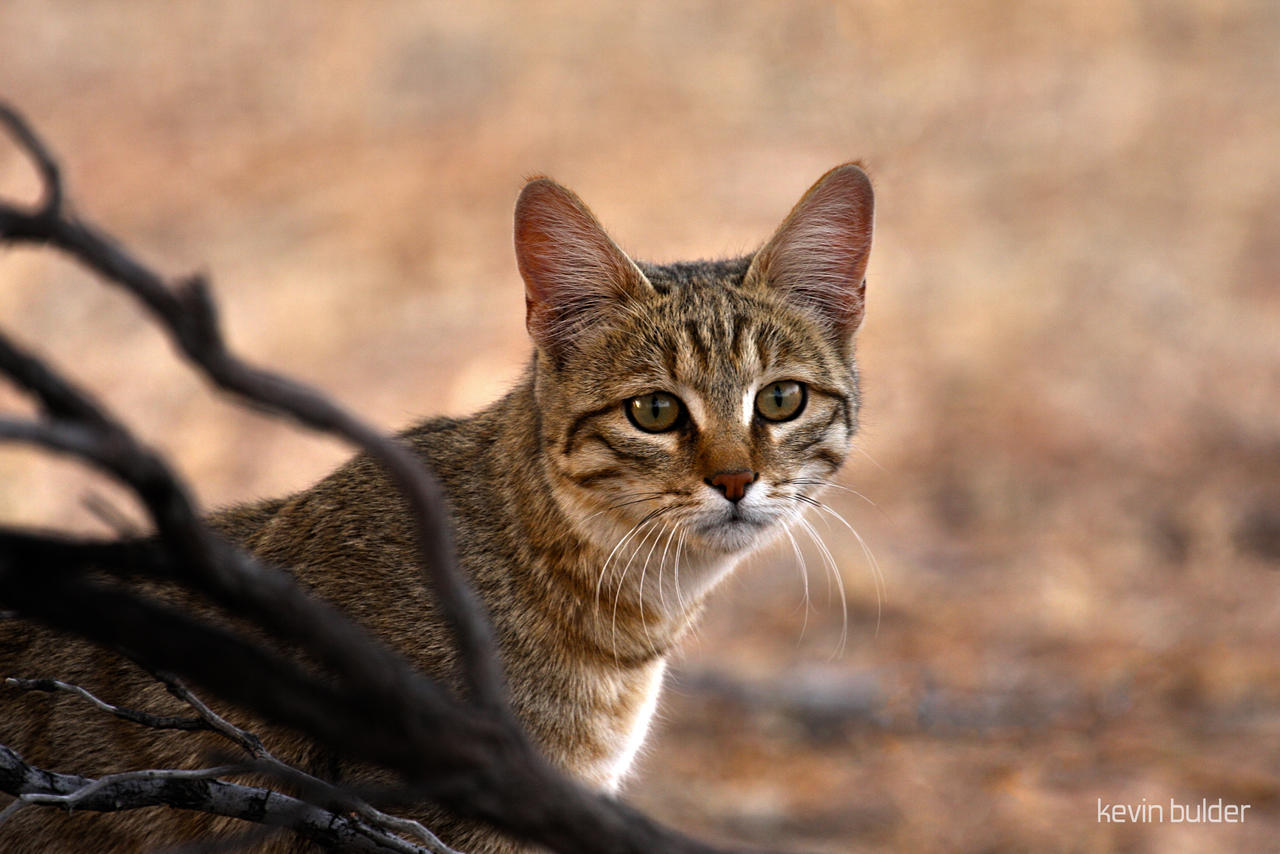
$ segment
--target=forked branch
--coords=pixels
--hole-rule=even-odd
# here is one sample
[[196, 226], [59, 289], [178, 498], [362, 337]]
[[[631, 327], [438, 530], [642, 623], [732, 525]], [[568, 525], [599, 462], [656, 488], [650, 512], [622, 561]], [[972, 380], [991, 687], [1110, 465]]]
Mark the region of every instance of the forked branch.
[[[125, 652], [149, 670], [169, 672], [266, 718], [301, 731], [338, 755], [395, 771], [403, 781], [399, 797], [432, 800], [449, 810], [565, 854], [711, 854], [716, 850], [670, 831], [614, 800], [590, 791], [553, 770], [530, 744], [507, 706], [490, 625], [456, 567], [440, 486], [409, 449], [361, 422], [312, 389], [242, 362], [224, 346], [210, 290], [202, 277], [189, 278], [171, 286], [96, 227], [67, 213], [58, 164], [27, 123], [1, 104], [0, 121], [32, 159], [44, 183], [42, 202], [28, 209], [0, 202], [0, 242], [52, 245], [144, 303], [177, 346], [215, 385], [254, 405], [349, 440], [382, 464], [414, 516], [425, 571], [456, 634], [467, 697], [457, 697], [379, 643], [337, 610], [305, 593], [287, 573], [267, 566], [212, 532], [202, 521], [181, 478], [99, 403], [39, 359], [0, 334], [0, 370], [41, 404], [39, 420], [0, 419], [0, 439], [28, 443], [83, 460], [133, 490], [148, 511], [157, 533], [153, 540], [92, 540], [0, 529], [0, 608]], [[158, 769], [145, 775], [89, 779], [33, 769], [9, 748], [0, 748], [0, 790], [20, 797], [16, 804], [74, 803], [78, 809], [125, 808], [161, 803], [258, 821], [314, 838], [314, 822], [339, 816], [307, 801], [327, 798], [349, 810], [350, 834], [323, 843], [348, 850], [374, 850], [355, 798], [322, 781], [314, 799], [300, 773], [261, 754], [248, 767], [298, 785], [300, 799], [204, 777], [205, 772]], [[125, 582], [140, 577], [156, 578], [202, 595], [324, 668], [321, 674], [246, 636], [137, 592]], [[212, 711], [187, 699], [199, 720], [219, 731]], [[192, 799], [194, 786], [210, 798]]]
[[[301, 821], [304, 829], [339, 826], [345, 831], [354, 830], [382, 847], [377, 849], [412, 854], [457, 854], [420, 823], [387, 814], [342, 789], [280, 761], [267, 750], [257, 735], [235, 725], [214, 711], [177, 678], [165, 673], [151, 674], [196, 713], [195, 717], [165, 716], [110, 704], [79, 686], [57, 680], [8, 678], [4, 684], [19, 690], [66, 693], [77, 696], [110, 715], [150, 728], [214, 732], [245, 751], [253, 761], [246, 765], [223, 767], [199, 776], [181, 776], [165, 770], [132, 772], [94, 780], [83, 779], [83, 786], [65, 792], [52, 784], [32, 787], [0, 814], [0, 824], [20, 808], [30, 803], [83, 809], [88, 804], [127, 802], [115, 797], [122, 788], [135, 800], [164, 780], [210, 778], [248, 769], [289, 784], [303, 795], [297, 804], [291, 799], [275, 804], [281, 820]], [[203, 800], [202, 811], [243, 818], [258, 814], [264, 801], [262, 790], [233, 784], [215, 797], [212, 789], [197, 793]], [[23, 776], [31, 780], [52, 778], [27, 765]], [[218, 805], [237, 804], [238, 813], [224, 812]], [[336, 845], [341, 838], [336, 834], [318, 841]], [[319, 820], [324, 811], [332, 814], [326, 823]], [[300, 803], [311, 806], [311, 810], [299, 810]], [[347, 814], [354, 814], [358, 821], [352, 822]], [[409, 837], [419, 842], [408, 842], [400, 837]]]
[[13, 243], [44, 243], [59, 248], [110, 283], [119, 286], [146, 306], [179, 349], [217, 386], [258, 407], [290, 417], [307, 426], [346, 439], [381, 463], [410, 506], [423, 556], [423, 569], [440, 601], [443, 614], [455, 632], [466, 681], [476, 700], [495, 714], [503, 714], [507, 706], [491, 630], [476, 599], [458, 572], [441, 489], [436, 479], [405, 446], [368, 425], [315, 390], [273, 372], [251, 366], [226, 349], [207, 280], [197, 274], [173, 286], [131, 256], [119, 243], [89, 223], [64, 213], [60, 170], [50, 152], [22, 117], [6, 105], [0, 104], [0, 121], [32, 158], [43, 180], [44, 198], [36, 209], [28, 211], [9, 205], [0, 205], [0, 238]]

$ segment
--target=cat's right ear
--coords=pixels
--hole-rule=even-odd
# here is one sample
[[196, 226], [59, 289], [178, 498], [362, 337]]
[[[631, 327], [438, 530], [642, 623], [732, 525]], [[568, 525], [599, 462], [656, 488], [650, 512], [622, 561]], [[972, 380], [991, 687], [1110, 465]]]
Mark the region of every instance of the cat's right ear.
[[582, 201], [574, 193], [547, 178], [535, 178], [524, 187], [515, 207], [514, 240], [518, 267], [526, 287], [526, 326], [534, 342], [551, 356], [558, 357], [585, 331], [595, 327], [623, 302], [652, 289], [635, 263], [615, 244]]

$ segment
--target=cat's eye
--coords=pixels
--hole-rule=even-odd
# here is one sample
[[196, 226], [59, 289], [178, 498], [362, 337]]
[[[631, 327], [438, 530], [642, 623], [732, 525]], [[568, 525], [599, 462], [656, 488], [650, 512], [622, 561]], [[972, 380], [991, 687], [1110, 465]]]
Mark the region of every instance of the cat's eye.
[[798, 416], [804, 408], [807, 398], [806, 386], [802, 383], [791, 380], [772, 382], [760, 390], [756, 397], [756, 409], [760, 416], [770, 421], [780, 422], [790, 420]]
[[684, 408], [679, 398], [665, 392], [652, 392], [629, 399], [624, 405], [624, 409], [630, 422], [641, 430], [654, 433], [668, 431], [679, 425], [683, 419]]

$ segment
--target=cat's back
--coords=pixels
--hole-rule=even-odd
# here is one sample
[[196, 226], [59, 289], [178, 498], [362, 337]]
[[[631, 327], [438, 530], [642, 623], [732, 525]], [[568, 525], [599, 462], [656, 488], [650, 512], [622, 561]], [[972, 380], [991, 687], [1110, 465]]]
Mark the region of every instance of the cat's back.
[[[307, 586], [432, 673], [452, 658], [452, 640], [438, 616], [435, 599], [422, 567], [414, 520], [403, 498], [379, 463], [361, 453], [309, 489], [269, 504], [234, 508], [212, 518], [213, 524], [265, 561], [285, 568]], [[505, 584], [506, 570], [517, 557], [509, 546], [514, 535], [504, 499], [499, 460], [503, 457], [502, 400], [489, 408], [466, 418], [434, 418], [418, 423], [400, 436], [435, 474], [443, 488], [449, 522], [462, 569], [484, 598], [491, 601]]]

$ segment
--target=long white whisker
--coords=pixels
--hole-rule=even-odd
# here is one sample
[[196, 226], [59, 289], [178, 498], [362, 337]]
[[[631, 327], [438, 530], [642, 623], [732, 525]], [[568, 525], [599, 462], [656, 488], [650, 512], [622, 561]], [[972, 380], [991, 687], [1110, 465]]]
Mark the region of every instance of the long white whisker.
[[642, 492], [624, 493], [618, 500], [607, 505], [602, 509], [588, 515], [583, 521], [587, 521], [612, 510], [631, 505], [660, 499], [668, 493], [662, 492], [646, 493]]
[[803, 600], [804, 616], [798, 642], [803, 641], [807, 627], [810, 612], [812, 607], [810, 595], [807, 566], [797, 542], [789, 528], [784, 527], [783, 531], [790, 544], [797, 562], [796, 565], [803, 581]]
[[658, 508], [657, 510], [651, 511], [635, 524], [619, 541], [613, 548], [600, 568], [595, 594], [595, 609], [599, 612], [601, 588], [610, 564], [617, 553], [637, 532], [640, 528], [666, 508]]
[[[637, 546], [632, 549], [631, 554], [622, 570], [619, 578], [612, 611], [612, 624], [611, 631], [613, 649], [616, 663], [618, 656], [616, 643], [617, 639], [617, 613], [626, 576], [633, 561], [651, 532], [659, 529], [654, 527], [644, 533]], [[643, 523], [646, 527], [653, 524], [660, 512], [655, 512], [645, 519]], [[641, 621], [647, 635], [647, 627], [643, 623], [643, 591], [642, 584], [639, 598], [640, 604]]]
[[847, 600], [843, 583], [838, 566], [826, 545], [812, 524], [802, 517], [797, 517], [797, 522], [810, 536], [818, 548], [824, 563], [831, 575], [835, 580], [839, 592], [842, 610], [842, 628], [839, 642], [835, 651], [832, 656], [833, 660], [842, 654], [847, 642], [848, 630], [848, 613]]
[[679, 572], [682, 549], [686, 538], [686, 529], [682, 527], [677, 544], [674, 561], [674, 582], [678, 608], [683, 613], [686, 609], [682, 594], [682, 589]]
[[836, 489], [849, 493], [859, 498], [878, 509], [876, 502], [864, 494], [856, 490], [828, 479], [815, 477], [811, 478], [799, 478], [786, 481], [784, 483], [790, 485], [813, 485]]
[[[682, 525], [680, 539], [678, 539], [675, 560], [675, 580], [677, 599], [677, 605], [684, 614], [688, 607], [683, 597], [682, 589], [679, 582], [679, 565], [684, 546], [688, 540], [687, 536], [688, 528]], [[690, 621], [687, 626], [686, 631], [692, 643], [700, 642], [699, 627], [698, 621]]]
[[[648, 564], [661, 538], [661, 530], [659, 526], [658, 535], [654, 537], [654, 542], [647, 554], [640, 573], [639, 586], [639, 609], [641, 624], [644, 631], [645, 637], [651, 651], [656, 655], [656, 651], [649, 633], [644, 613], [645, 585]], [[659, 574], [659, 588], [661, 588], [661, 578]], [[616, 619], [616, 605], [615, 607], [615, 621]], [[668, 535], [668, 543], [671, 536]]]
[[665, 615], [667, 612], [667, 605], [665, 599], [665, 592], [664, 575], [667, 557], [672, 542], [677, 530], [677, 526], [671, 525], [669, 530], [660, 559], [658, 570], [658, 588], [660, 605]]
[[883, 601], [887, 596], [887, 582], [877, 560], [862, 535], [838, 512], [826, 504], [819, 503], [819, 509], [833, 517], [844, 525], [857, 540], [867, 560], [873, 575], [873, 580], [877, 596], [877, 621], [875, 633], [877, 637], [880, 628], [883, 608]]
[[860, 453], [877, 468], [883, 472], [886, 468], [876, 460], [864, 449], [855, 443], [851, 443], [851, 448]]

